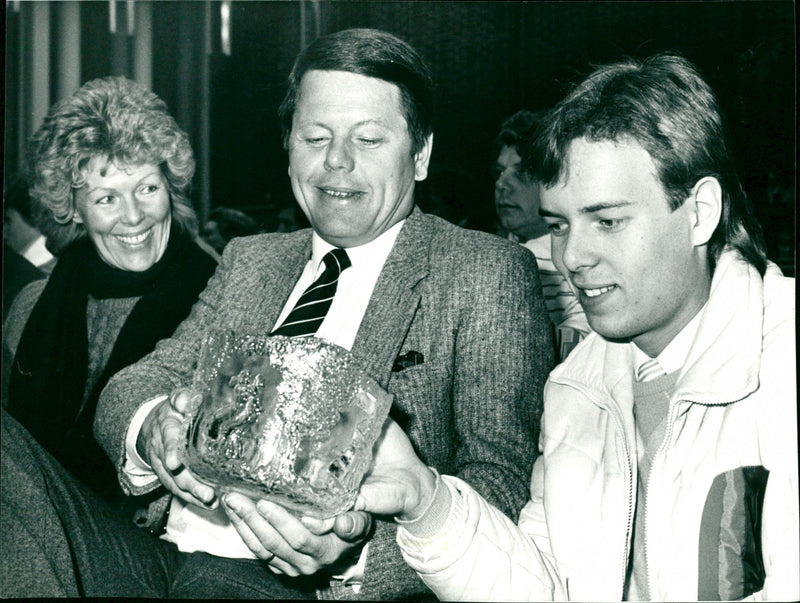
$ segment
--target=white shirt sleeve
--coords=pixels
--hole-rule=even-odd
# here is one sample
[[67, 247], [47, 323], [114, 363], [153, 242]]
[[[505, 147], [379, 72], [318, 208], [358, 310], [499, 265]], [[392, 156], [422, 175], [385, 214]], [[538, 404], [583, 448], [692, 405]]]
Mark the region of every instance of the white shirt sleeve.
[[142, 404], [134, 415], [128, 429], [125, 442], [126, 457], [123, 467], [123, 471], [129, 478], [134, 486], [146, 486], [158, 479], [156, 475], [149, 464], [141, 458], [136, 448], [137, 440], [144, 421], [154, 407], [169, 397], [166, 395], [160, 395]]

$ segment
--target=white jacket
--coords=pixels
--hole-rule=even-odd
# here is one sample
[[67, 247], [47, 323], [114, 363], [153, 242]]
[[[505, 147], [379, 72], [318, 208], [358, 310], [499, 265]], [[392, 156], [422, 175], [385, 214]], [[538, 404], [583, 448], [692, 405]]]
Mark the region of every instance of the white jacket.
[[[735, 254], [727, 251], [718, 261], [707, 306], [670, 403], [666, 435], [654, 460], [649, 480], [645, 535], [650, 593], [655, 600], [695, 600], [710, 587], [726, 598], [748, 597], [757, 600], [800, 600], [800, 527], [798, 519], [798, 472], [794, 305], [794, 280], [769, 271], [764, 280]], [[551, 375], [546, 387], [540, 455], [533, 470], [530, 501], [523, 510], [517, 527], [459, 479], [442, 477], [452, 500], [444, 523], [435, 533], [414, 535], [404, 527], [397, 534], [405, 559], [440, 598], [471, 600], [621, 600], [629, 557], [637, 486], [635, 430], [633, 416], [631, 347], [590, 335]], [[769, 472], [760, 515], [761, 556], [765, 577], [762, 591], [747, 593], [736, 582], [739, 543], [753, 544], [755, 538], [742, 536], [742, 467], [762, 467]]]

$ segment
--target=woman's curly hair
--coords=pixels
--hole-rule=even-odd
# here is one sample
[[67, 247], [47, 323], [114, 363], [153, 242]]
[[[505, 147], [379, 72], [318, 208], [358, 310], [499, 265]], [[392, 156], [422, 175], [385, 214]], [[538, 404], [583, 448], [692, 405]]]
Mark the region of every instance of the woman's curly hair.
[[57, 254], [73, 241], [86, 235], [85, 226], [72, 221], [76, 210], [74, 190], [84, 186], [90, 162], [97, 157], [120, 166], [158, 165], [164, 174], [170, 195], [173, 222], [193, 236], [197, 235], [197, 218], [189, 199], [190, 187], [195, 168], [193, 153], [187, 136], [168, 112], [166, 104], [147, 88], [124, 77], [104, 77], [87, 82], [73, 95], [53, 105], [41, 126], [31, 138], [27, 158], [29, 183], [36, 224], [46, 237], [48, 249]]

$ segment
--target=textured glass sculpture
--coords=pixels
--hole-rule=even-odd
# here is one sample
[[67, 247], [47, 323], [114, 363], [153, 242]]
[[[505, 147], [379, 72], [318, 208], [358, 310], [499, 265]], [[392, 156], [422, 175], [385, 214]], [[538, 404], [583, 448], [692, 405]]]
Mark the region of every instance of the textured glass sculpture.
[[194, 377], [194, 389], [202, 394], [202, 401], [186, 414], [186, 465], [200, 478], [224, 491], [235, 491], [277, 502], [299, 514], [325, 518], [347, 510], [352, 506], [360, 483], [372, 460], [372, 448], [379, 435], [393, 398], [364, 372], [355, 358], [345, 349], [315, 337], [235, 336], [229, 332], [209, 335], [204, 342]]

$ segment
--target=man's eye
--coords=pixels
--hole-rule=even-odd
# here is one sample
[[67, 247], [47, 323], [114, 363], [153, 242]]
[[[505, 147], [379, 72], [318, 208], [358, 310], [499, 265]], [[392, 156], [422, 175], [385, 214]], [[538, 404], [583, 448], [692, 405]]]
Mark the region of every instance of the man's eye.
[[553, 236], [562, 236], [566, 234], [568, 227], [566, 223], [560, 222], [556, 222], [552, 223], [548, 223], [547, 225], [550, 231]]
[[373, 147], [379, 145], [383, 140], [379, 138], [359, 137], [358, 141], [362, 146], [369, 147]]
[[324, 145], [327, 141], [329, 137], [321, 136], [312, 136], [308, 137], [303, 138], [307, 144], [314, 146], [320, 146]]
[[618, 230], [624, 226], [625, 220], [621, 218], [614, 219], [599, 219], [598, 222], [601, 228], [607, 231], [614, 231]]

